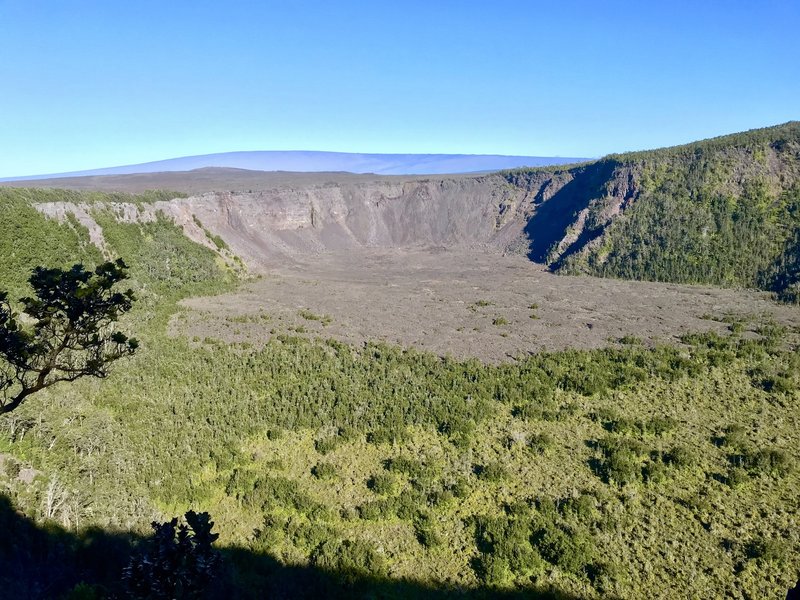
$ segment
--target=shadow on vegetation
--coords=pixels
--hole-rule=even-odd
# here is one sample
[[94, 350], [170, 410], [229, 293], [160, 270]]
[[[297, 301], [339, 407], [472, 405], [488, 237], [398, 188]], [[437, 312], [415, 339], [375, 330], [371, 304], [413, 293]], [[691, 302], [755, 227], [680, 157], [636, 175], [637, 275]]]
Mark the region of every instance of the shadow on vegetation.
[[[39, 600], [61, 598], [127, 598], [120, 582], [122, 572], [135, 548], [146, 539], [127, 532], [116, 532], [93, 528], [77, 533], [69, 532], [54, 524], [41, 526], [17, 511], [7, 496], [0, 495], [0, 600]], [[467, 589], [408, 581], [369, 577], [362, 574], [331, 572], [312, 567], [282, 565], [272, 557], [236, 547], [221, 548], [224, 561], [223, 571], [207, 594], [207, 598], [245, 599], [266, 598], [430, 598], [447, 600], [479, 598], [577, 600], [575, 596], [552, 589], [534, 587], [513, 591], [490, 589]], [[85, 587], [79, 594], [75, 588], [81, 582], [95, 587]]]
[[97, 529], [88, 529], [77, 535], [68, 532], [56, 525], [39, 526], [16, 510], [7, 496], [0, 494], [0, 599], [40, 599], [60, 597], [81, 582], [112, 582], [117, 579], [128, 559], [135, 540], [134, 536]]

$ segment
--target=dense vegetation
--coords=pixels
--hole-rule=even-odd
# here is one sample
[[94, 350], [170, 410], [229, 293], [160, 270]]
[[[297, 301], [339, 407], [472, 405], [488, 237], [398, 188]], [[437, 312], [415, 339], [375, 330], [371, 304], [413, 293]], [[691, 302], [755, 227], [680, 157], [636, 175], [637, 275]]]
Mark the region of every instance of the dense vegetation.
[[[783, 301], [800, 302], [800, 122], [792, 123], [660, 150], [612, 155], [590, 165], [573, 166], [566, 174], [561, 170], [552, 177], [570, 182], [538, 211], [564, 213], [559, 237], [543, 256], [560, 273], [583, 273], [633, 279], [750, 287], [774, 291]], [[527, 181], [523, 172], [508, 172], [509, 182]], [[566, 245], [559, 240], [573, 233], [576, 241]]]
[[[180, 317], [179, 298], [226, 289], [233, 280], [213, 251], [190, 243], [166, 218], [149, 224], [119, 224], [100, 202], [95, 210], [109, 247], [127, 261], [139, 301], [126, 325], [142, 340], [139, 352], [104, 381], [85, 381], [47, 391], [0, 420], [0, 488], [11, 504], [0, 503], [0, 557], [0, 588], [38, 597], [96, 598], [115, 588], [137, 540], [149, 534], [151, 521], [163, 521], [192, 509], [213, 515], [226, 564], [221, 582], [228, 597], [259, 598], [268, 593], [286, 596], [455, 596], [468, 589], [491, 596], [525, 590], [568, 597], [777, 597], [795, 581], [800, 538], [797, 523], [800, 482], [800, 360], [798, 334], [757, 318], [730, 321], [731, 335], [688, 335], [681, 346], [648, 348], [629, 338], [602, 350], [541, 354], [503, 365], [462, 362], [380, 344], [354, 348], [336, 342], [281, 336], [261, 347], [166, 336], [167, 319]], [[49, 221], [14, 197], [20, 209], [5, 211], [1, 225], [15, 239], [0, 238], [23, 273], [40, 262], [101, 261], [80, 226]], [[24, 276], [7, 280], [24, 292]]]
[[690, 198], [684, 195], [660, 191], [649, 195], [650, 202], [637, 202], [606, 238], [605, 256], [591, 255], [587, 259], [590, 270], [599, 275], [627, 278], [753, 287], [772, 290], [788, 300], [797, 300], [799, 273], [795, 264], [798, 250], [796, 239], [800, 228], [800, 190], [794, 189], [784, 192], [776, 199], [770, 197], [765, 186], [754, 184], [746, 187], [738, 198], [700, 195]]

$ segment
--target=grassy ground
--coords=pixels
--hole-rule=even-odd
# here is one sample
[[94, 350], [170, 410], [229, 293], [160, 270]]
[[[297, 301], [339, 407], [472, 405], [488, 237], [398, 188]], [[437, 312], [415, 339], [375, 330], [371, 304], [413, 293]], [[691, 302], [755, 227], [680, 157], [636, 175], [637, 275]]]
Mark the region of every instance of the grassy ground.
[[[710, 338], [690, 351], [623, 349], [615, 360], [641, 364], [648, 375], [629, 374], [615, 381], [586, 379], [586, 365], [606, 363], [608, 351], [551, 355], [549, 365], [525, 363], [498, 367], [459, 363], [385, 347], [363, 350], [287, 338], [257, 350], [233, 347], [191, 348], [184, 340], [150, 340], [149, 347], [107, 381], [81, 384], [37, 399], [4, 421], [5, 484], [19, 505], [41, 520], [52, 486], [65, 500], [49, 517], [69, 526], [101, 525], [143, 529], [149, 520], [181, 513], [191, 507], [213, 513], [224, 544], [246, 546], [290, 564], [308, 564], [324, 540], [360, 540], [381, 557], [384, 574], [427, 582], [514, 587], [542, 581], [585, 598], [593, 595], [699, 597], [729, 592], [738, 597], [769, 597], [788, 585], [794, 574], [797, 549], [798, 429], [797, 354], [748, 342], [730, 343]], [[570, 548], [548, 551], [535, 540], [548, 526], [588, 543], [571, 565], [559, 565], [558, 556]], [[499, 521], [491, 545], [481, 541], [478, 518]], [[510, 557], [500, 542], [520, 534], [512, 546], [527, 548], [527, 557]], [[31, 484], [11, 476], [30, 466], [39, 472]], [[509, 533], [521, 509], [523, 534]], [[395, 406], [390, 390], [411, 401]], [[539, 378], [541, 366], [561, 375]], [[538, 397], [525, 386], [535, 378]]]
[[[387, 345], [350, 346], [341, 342], [276, 336], [261, 347], [167, 336], [166, 327], [180, 297], [229, 289], [232, 280], [212, 252], [186, 241], [169, 222], [121, 226], [108, 220], [105, 237], [128, 261], [141, 302], [124, 327], [142, 339], [141, 351], [104, 381], [85, 381], [43, 392], [0, 421], [0, 489], [31, 519], [79, 532], [91, 527], [147, 533], [150, 520], [163, 520], [191, 508], [212, 512], [222, 545], [268, 556], [285, 565], [311, 566], [335, 572], [347, 590], [356, 578], [374, 577], [494, 591], [545, 587], [575, 597], [780, 598], [797, 576], [800, 436], [800, 359], [797, 332], [754, 319], [730, 323], [730, 334], [688, 336], [678, 345], [647, 348], [631, 338], [605, 349], [555, 352], [497, 365], [455, 360]], [[232, 598], [264, 595], [249, 569], [234, 561]], [[63, 229], [62, 252], [82, 246], [81, 231]], [[375, 582], [365, 592], [391, 589]], [[156, 268], [168, 260], [182, 268]], [[43, 258], [31, 250], [29, 261]]]

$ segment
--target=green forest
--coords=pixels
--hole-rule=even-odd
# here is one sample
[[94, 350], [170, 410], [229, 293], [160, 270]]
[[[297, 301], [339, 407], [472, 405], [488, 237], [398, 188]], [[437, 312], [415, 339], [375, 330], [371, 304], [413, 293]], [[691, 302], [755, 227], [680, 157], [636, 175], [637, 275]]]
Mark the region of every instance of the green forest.
[[[167, 324], [182, 315], [181, 298], [232, 290], [239, 278], [213, 250], [193, 243], [166, 217], [144, 224], [120, 222], [106, 202], [121, 197], [70, 193], [91, 208], [112, 254], [128, 263], [136, 303], [120, 327], [140, 340], [140, 349], [103, 380], [86, 379], [45, 390], [0, 420], [0, 588], [11, 597], [86, 599], [125, 597], [120, 578], [132, 554], [147, 544], [152, 522], [164, 522], [192, 511], [210, 513], [222, 562], [208, 593], [213, 597], [460, 597], [624, 598], [781, 597], [798, 577], [800, 496], [800, 333], [759, 316], [708, 315], [727, 326], [728, 334], [686, 334], [680, 344], [649, 347], [632, 337], [611, 341], [606, 349], [543, 353], [500, 365], [453, 359], [377, 343], [354, 347], [330, 340], [281, 335], [260, 347], [167, 335]], [[797, 197], [788, 192], [774, 199], [763, 186], [752, 186], [733, 204], [715, 197], [669, 200], [707, 212], [717, 228], [708, 248], [698, 247], [695, 257], [640, 252], [656, 234], [667, 249], [697, 235], [657, 230], [664, 213], [647, 202], [613, 227], [632, 242], [612, 241], [608, 260], [590, 268], [603, 275], [689, 281], [712, 278], [717, 283], [774, 282], [787, 277], [787, 269], [775, 269], [775, 256], [797, 269], [796, 237], [765, 236], [766, 224], [797, 217]], [[31, 204], [59, 199], [59, 192], [0, 189], [0, 287], [16, 299], [28, 294], [27, 279], [34, 266], [68, 267], [77, 261], [91, 267], [105, 259], [74, 217], [61, 222], [43, 217]], [[125, 200], [144, 204], [160, 196], [152, 194]], [[729, 256], [716, 250], [739, 243]]]
[[[563, 168], [552, 175], [557, 178], [567, 177], [580, 194], [556, 194], [547, 210], [562, 211], [577, 219], [578, 211], [586, 210], [585, 225], [576, 241], [566, 248], [551, 247], [546, 259], [555, 271], [564, 274], [588, 274], [605, 277], [684, 283], [699, 283], [770, 290], [782, 301], [800, 303], [800, 122], [791, 122], [784, 125], [735, 134], [671, 148], [607, 156], [593, 163]], [[519, 186], [547, 169], [528, 172], [516, 170], [506, 173], [506, 178]], [[622, 201], [618, 214], [609, 208]]]

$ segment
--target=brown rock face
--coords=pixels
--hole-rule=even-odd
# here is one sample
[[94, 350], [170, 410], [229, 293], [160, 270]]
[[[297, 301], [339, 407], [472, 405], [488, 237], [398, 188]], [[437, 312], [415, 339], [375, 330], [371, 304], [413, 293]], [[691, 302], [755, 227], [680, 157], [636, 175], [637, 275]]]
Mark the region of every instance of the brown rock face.
[[[615, 156], [577, 165], [512, 171], [480, 176], [387, 177], [339, 174], [307, 174], [211, 171], [110, 177], [74, 184], [109, 189], [121, 186], [168, 185], [194, 193], [191, 197], [147, 203], [107, 202], [119, 220], [153, 220], [159, 211], [173, 219], [194, 240], [216, 249], [206, 232], [218, 236], [255, 271], [311, 254], [361, 249], [389, 249], [442, 247], [527, 255], [532, 261], [559, 268], [572, 259], [603, 261], [601, 249], [614, 233], [613, 222], [624, 222], [630, 207], [659, 205], [662, 197], [739, 197], [747, 185], [759, 181], [774, 198], [800, 181], [800, 128], [794, 123], [669, 149]], [[39, 210], [61, 219], [70, 211], [90, 230], [92, 241], [102, 247], [102, 231], [91, 222], [95, 207], [58, 202], [38, 205]], [[207, 190], [235, 189], [248, 191], [212, 191], [196, 194], [197, 186]]]
[[[519, 243], [530, 209], [529, 194], [499, 176], [401, 181], [383, 180], [322, 184], [315, 183], [248, 192], [216, 192], [148, 204], [111, 203], [106, 206], [120, 221], [153, 221], [160, 211], [180, 225], [191, 239], [213, 248], [201, 227], [220, 237], [254, 270], [310, 254], [361, 248], [420, 248], [424, 247], [479, 248], [501, 252], [525, 250], [525, 243]], [[67, 213], [74, 213], [90, 231], [92, 241], [102, 247], [102, 230], [90, 216], [97, 207], [59, 202], [38, 204], [36, 208], [52, 217], [63, 219]]]
[[441, 246], [457, 248], [481, 247], [504, 251], [511, 241], [520, 235], [524, 224], [516, 213], [504, 207], [521, 200], [525, 194], [505, 188], [503, 180], [497, 177], [455, 180], [433, 180], [399, 183], [383, 182], [289, 188], [249, 193], [215, 193], [169, 202], [164, 208], [171, 214], [190, 212], [212, 231], [222, 237], [237, 255], [242, 256], [251, 268], [312, 253], [363, 248], [396, 248]]

